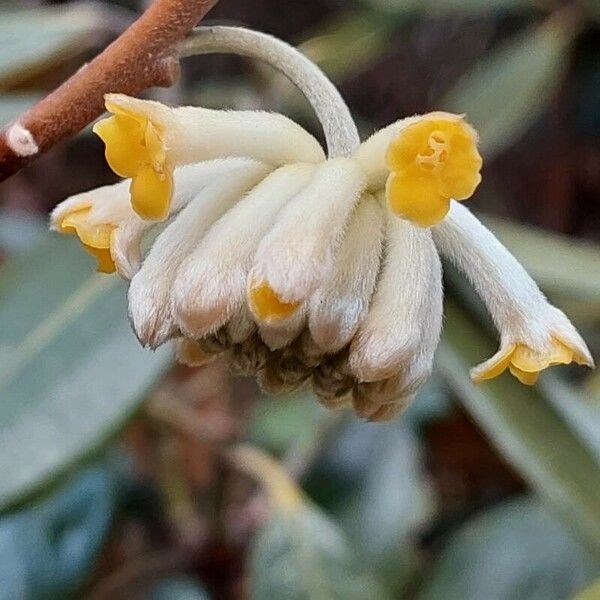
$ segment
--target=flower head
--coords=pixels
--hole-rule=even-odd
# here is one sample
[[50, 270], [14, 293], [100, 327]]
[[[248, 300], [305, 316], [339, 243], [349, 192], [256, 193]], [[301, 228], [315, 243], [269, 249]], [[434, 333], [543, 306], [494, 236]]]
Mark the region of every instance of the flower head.
[[[328, 407], [350, 406], [363, 418], [385, 421], [402, 411], [431, 372], [442, 326], [443, 302], [441, 256], [449, 258], [464, 272], [484, 301], [501, 335], [500, 352], [471, 372], [475, 381], [490, 379], [507, 369], [524, 383], [534, 383], [542, 368], [573, 361], [591, 366], [593, 362], [586, 345], [564, 314], [552, 306], [517, 261], [464, 206], [455, 201], [470, 198], [480, 181], [481, 158], [477, 150], [477, 135], [461, 116], [440, 112], [398, 120], [361, 143], [343, 102], [328, 81], [320, 88], [314, 82], [304, 87], [325, 119], [328, 136], [341, 134], [329, 147], [340, 150], [327, 157], [314, 137], [284, 116], [260, 112], [216, 111], [193, 107], [169, 108], [159, 103], [110, 94], [106, 103], [113, 116], [95, 126], [105, 143], [108, 163], [128, 181], [74, 196], [55, 208], [51, 223], [60, 233], [76, 233], [87, 250], [98, 257], [100, 271], [116, 271], [131, 282], [128, 295], [130, 319], [141, 344], [154, 347], [174, 339], [178, 360], [191, 365], [202, 365], [218, 354], [227, 352], [234, 372], [255, 375], [265, 390], [275, 393], [309, 383], [320, 401]], [[170, 218], [143, 257], [141, 239], [151, 238], [155, 221]], [[224, 38], [217, 36], [215, 47], [221, 50]], [[343, 107], [332, 116], [332, 106]]]

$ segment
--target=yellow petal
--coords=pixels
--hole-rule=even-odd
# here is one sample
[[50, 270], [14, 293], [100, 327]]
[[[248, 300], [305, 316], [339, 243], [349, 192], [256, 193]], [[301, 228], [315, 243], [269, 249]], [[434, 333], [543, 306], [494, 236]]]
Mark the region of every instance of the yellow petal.
[[531, 372], [523, 371], [517, 367], [510, 363], [509, 367], [510, 373], [519, 380], [522, 384], [527, 385], [534, 385], [537, 381], [539, 376], [539, 372]]
[[535, 351], [523, 344], [518, 344], [511, 361], [514, 366], [520, 370], [526, 372], [536, 372], [545, 368], [550, 364], [549, 357], [541, 354]]
[[475, 383], [480, 383], [486, 380], [492, 379], [503, 373], [510, 364], [512, 355], [516, 347], [516, 344], [510, 344], [498, 352], [484, 363], [475, 369], [475, 374], [472, 378]]
[[122, 177], [133, 177], [138, 169], [140, 164], [148, 160], [147, 151], [144, 142], [145, 127], [136, 120], [128, 116], [120, 115], [115, 115], [100, 121], [94, 125], [93, 130], [102, 140], [105, 144], [105, 157], [111, 169], [118, 175]]
[[116, 267], [111, 255], [109, 248], [97, 248], [83, 244], [84, 250], [97, 259], [97, 271], [108, 274], [114, 273], [116, 271]]
[[524, 344], [519, 344], [512, 358], [513, 365], [521, 371], [531, 373], [541, 371], [552, 365], [565, 364], [570, 364], [573, 360], [574, 354], [572, 350], [557, 340], [552, 340], [551, 346], [546, 353], [542, 353], [534, 351]]
[[148, 156], [150, 161], [155, 167], [159, 165], [162, 167], [166, 160], [166, 153], [162, 139], [152, 122], [148, 122], [145, 129], [145, 133], [144, 142], [147, 149]]
[[560, 337], [555, 335], [553, 338], [557, 343], [561, 345], [565, 348], [572, 353], [572, 361], [573, 361], [580, 365], [585, 365], [593, 368], [593, 361], [591, 364], [589, 358], [574, 347], [572, 346]]
[[111, 236], [114, 226], [106, 223], [94, 223], [89, 220], [89, 216], [90, 208], [84, 208], [68, 214], [63, 218], [59, 225], [61, 232], [77, 234], [83, 244], [97, 248], [109, 248]]
[[420, 226], [427, 227], [434, 225], [444, 218], [450, 207], [450, 200], [442, 196], [438, 191], [435, 179], [427, 176], [413, 175], [414, 169], [406, 173], [391, 172], [386, 184], [386, 196], [388, 205], [393, 212], [406, 219], [411, 221]]
[[466, 136], [462, 131], [451, 136], [448, 143], [447, 157], [441, 169], [439, 192], [445, 196], [459, 200], [465, 200], [471, 196], [481, 181], [481, 175], [482, 159], [477, 149], [475, 140]]
[[[389, 145], [386, 154], [386, 163], [391, 172], [391, 177], [388, 181], [388, 202], [394, 211], [422, 226], [430, 226], [440, 221], [447, 213], [450, 199], [464, 200], [471, 196], [480, 182], [482, 161], [477, 149], [477, 134], [459, 115], [443, 113], [431, 113], [404, 127]], [[410, 186], [409, 179], [414, 180]]]
[[428, 153], [429, 149], [428, 143], [429, 137], [436, 127], [436, 123], [432, 120], [424, 118], [403, 128], [395, 139], [389, 144], [386, 156], [386, 161], [388, 168], [392, 171], [401, 171], [410, 167], [414, 162], [417, 156]]
[[133, 177], [130, 189], [131, 201], [132, 207], [141, 218], [149, 220], [163, 220], [168, 216], [173, 189], [173, 180], [172, 173], [166, 169], [162, 174], [158, 172], [150, 165], [141, 165]]
[[290, 316], [295, 312], [300, 305], [300, 302], [283, 302], [267, 283], [263, 282], [251, 286], [249, 293], [249, 303], [254, 314], [260, 319], [266, 322], [272, 322], [280, 320]]
[[550, 358], [550, 365], [566, 364], [570, 364], [575, 358], [575, 352], [569, 347], [567, 345], [556, 339], [554, 339], [553, 353]]
[[112, 224], [104, 223], [95, 223], [89, 220], [89, 215], [91, 208], [89, 207], [80, 208], [66, 215], [58, 224], [59, 231], [66, 234], [76, 234], [79, 238], [85, 250], [98, 260], [97, 270], [104, 273], [111, 273], [115, 272], [116, 268], [110, 252], [112, 232], [116, 229]]

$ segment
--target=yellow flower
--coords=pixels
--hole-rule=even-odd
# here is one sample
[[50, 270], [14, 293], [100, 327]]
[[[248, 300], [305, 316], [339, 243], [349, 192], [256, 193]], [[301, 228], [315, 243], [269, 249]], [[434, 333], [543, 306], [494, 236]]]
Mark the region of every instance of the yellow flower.
[[537, 382], [540, 372], [548, 367], [563, 364], [568, 364], [574, 361], [579, 364], [589, 364], [589, 359], [561, 340], [553, 336], [543, 351], [537, 351], [522, 343], [512, 343], [500, 349], [498, 353], [473, 371], [472, 378], [475, 383], [479, 383], [497, 377], [508, 368], [511, 374], [525, 385], [532, 385]]
[[248, 297], [251, 310], [260, 320], [268, 323], [282, 320], [293, 315], [301, 303], [299, 302], [284, 302], [270, 286], [266, 282], [252, 283], [249, 287]]
[[420, 226], [429, 227], [441, 221], [448, 212], [451, 199], [464, 200], [472, 195], [481, 180], [480, 170], [482, 165], [482, 159], [477, 149], [477, 134], [460, 116], [443, 113], [432, 113], [406, 125], [390, 144], [386, 156], [387, 166], [391, 172], [386, 182], [386, 198], [392, 211]]
[[98, 260], [97, 271], [104, 273], [113, 273], [116, 269], [115, 264], [111, 256], [111, 238], [115, 227], [109, 224], [97, 224], [91, 223], [88, 218], [92, 207], [88, 206], [76, 208], [64, 216], [57, 225], [57, 229], [62, 233], [71, 234], [76, 234], [79, 238], [85, 250]]
[[142, 218], [150, 220], [163, 220], [168, 216], [173, 188], [173, 166], [168, 161], [159, 126], [152, 122], [147, 116], [128, 109], [107, 99], [106, 108], [114, 115], [98, 122], [93, 129], [106, 145], [105, 157], [112, 170], [121, 177], [132, 178], [130, 189], [132, 207]]

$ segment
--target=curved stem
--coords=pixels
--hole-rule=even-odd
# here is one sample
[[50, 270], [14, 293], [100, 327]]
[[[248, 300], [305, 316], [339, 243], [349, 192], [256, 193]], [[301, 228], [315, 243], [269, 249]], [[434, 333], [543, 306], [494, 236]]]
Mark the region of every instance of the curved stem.
[[285, 42], [266, 34], [238, 27], [215, 26], [195, 28], [191, 35], [180, 44], [180, 57], [186, 57], [199, 54], [224, 53], [232, 53], [262, 60], [279, 70], [291, 80], [307, 98], [315, 111], [324, 131], [329, 157], [350, 156], [360, 144], [358, 131], [347, 106], [337, 89], [322, 70], [295, 48]]

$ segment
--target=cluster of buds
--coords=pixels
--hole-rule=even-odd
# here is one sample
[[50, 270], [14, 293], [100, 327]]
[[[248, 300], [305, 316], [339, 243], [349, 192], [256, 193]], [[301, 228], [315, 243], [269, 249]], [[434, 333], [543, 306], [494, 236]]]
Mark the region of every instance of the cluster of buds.
[[[549, 366], [574, 361], [592, 366], [592, 359], [583, 340], [563, 313], [549, 304], [532, 279], [493, 235], [459, 202], [471, 197], [480, 182], [482, 161], [477, 148], [477, 134], [461, 115], [438, 112], [397, 120], [360, 144], [353, 121], [338, 112], [322, 125], [328, 137], [328, 155], [309, 132], [280, 114], [253, 111], [219, 111], [193, 107], [170, 108], [160, 103], [113, 94], [106, 97], [106, 107], [112, 114], [93, 128], [105, 143], [108, 164], [125, 181], [70, 197], [53, 210], [52, 225], [58, 231], [77, 234], [86, 250], [97, 258], [100, 272], [116, 272], [129, 281], [129, 310], [133, 327], [142, 344], [155, 348], [173, 339], [179, 361], [198, 366], [227, 351], [235, 372], [254, 375], [268, 392], [289, 391], [309, 382], [320, 401], [331, 407], [351, 405], [360, 417], [386, 421], [404, 408], [430, 374], [442, 327], [443, 297], [440, 255], [447, 257], [468, 277], [486, 305], [501, 335], [500, 351], [471, 372], [477, 383], [508, 370], [525, 384], [535, 383], [539, 372]], [[279, 55], [296, 54], [293, 49], [258, 33], [257, 46], [273, 44]], [[321, 105], [332, 92], [337, 106], [344, 104], [320, 71], [316, 83], [326, 81]], [[304, 87], [314, 90], [315, 66], [309, 66]], [[220, 36], [228, 28], [212, 28]]]

